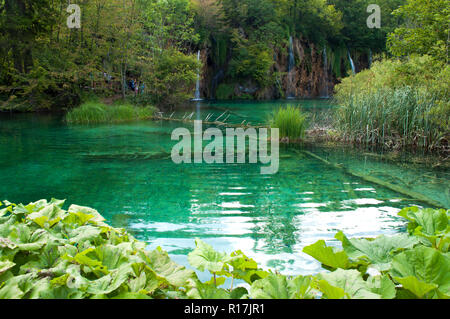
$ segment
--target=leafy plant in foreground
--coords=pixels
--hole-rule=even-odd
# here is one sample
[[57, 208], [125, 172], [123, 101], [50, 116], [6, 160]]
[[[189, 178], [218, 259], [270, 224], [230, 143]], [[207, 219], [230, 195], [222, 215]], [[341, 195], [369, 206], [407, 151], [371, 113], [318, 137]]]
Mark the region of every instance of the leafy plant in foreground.
[[[446, 298], [450, 298], [449, 211], [444, 210], [420, 209], [416, 207], [403, 209], [399, 215], [409, 220], [408, 234], [365, 239], [347, 238], [341, 231], [335, 236], [342, 244], [342, 250], [337, 250], [320, 241], [305, 248], [304, 252], [319, 260], [329, 272], [308, 276], [286, 276], [261, 269], [254, 260], [237, 251], [228, 254], [215, 251], [212, 247], [200, 240], [196, 240], [196, 247], [188, 256], [189, 263], [198, 270], [211, 272], [211, 280], [201, 283], [195, 272], [173, 262], [161, 248], [151, 251], [145, 250], [146, 244], [135, 239], [124, 230], [110, 227], [95, 209], [73, 205], [67, 210], [63, 210], [64, 201], [53, 199], [49, 202], [43, 200], [25, 205], [17, 205], [4, 201], [0, 210], [0, 299], [31, 298], [103, 298], [133, 299], [150, 298], [164, 299], [181, 298], [210, 299], [309, 299], [314, 298], [341, 299]], [[224, 287], [227, 278], [231, 279], [231, 287]], [[234, 287], [236, 280], [244, 284]]]

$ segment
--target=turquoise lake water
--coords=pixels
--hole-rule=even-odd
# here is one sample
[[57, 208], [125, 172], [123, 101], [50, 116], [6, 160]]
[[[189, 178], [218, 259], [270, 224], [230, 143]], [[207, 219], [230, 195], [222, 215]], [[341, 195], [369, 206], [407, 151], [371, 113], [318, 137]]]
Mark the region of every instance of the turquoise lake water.
[[[320, 265], [302, 252], [303, 247], [323, 238], [335, 245], [334, 236], [340, 229], [350, 236], [372, 237], [382, 234], [391, 234], [404, 231], [404, 222], [395, 215], [402, 207], [423, 204], [385, 188], [348, 175], [293, 148], [282, 148], [279, 173], [275, 175], [260, 175], [260, 164], [175, 164], [166, 155], [176, 142], [171, 141], [171, 132], [180, 125], [192, 129], [192, 123], [144, 121], [117, 125], [71, 126], [64, 124], [59, 117], [40, 115], [0, 115], [0, 199], [26, 203], [43, 198], [67, 199], [67, 203], [95, 207], [114, 227], [124, 227], [141, 240], [148, 242], [150, 249], [161, 245], [179, 263], [187, 265], [186, 254], [195, 246], [194, 238], [201, 238], [219, 250], [230, 252], [239, 248], [266, 268], [276, 269], [285, 274], [310, 274], [320, 271]], [[355, 171], [374, 176], [426, 195], [446, 207], [450, 206], [449, 172], [406, 161], [395, 162], [385, 161], [364, 152], [343, 147], [308, 147], [308, 150], [334, 163], [341, 163]], [[240, 102], [204, 103], [190, 105], [170, 115], [176, 118], [189, 117], [193, 119], [216, 118], [226, 112], [227, 122], [240, 123], [246, 121], [256, 125], [265, 123], [268, 115], [283, 102], [244, 103]], [[327, 120], [334, 107], [327, 100], [289, 101], [300, 106], [318, 122]]]

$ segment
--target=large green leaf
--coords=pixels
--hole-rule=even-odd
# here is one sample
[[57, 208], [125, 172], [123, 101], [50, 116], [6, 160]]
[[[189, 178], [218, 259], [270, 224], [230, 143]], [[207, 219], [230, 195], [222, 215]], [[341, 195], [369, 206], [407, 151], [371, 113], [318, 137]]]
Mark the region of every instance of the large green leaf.
[[375, 293], [380, 295], [384, 299], [394, 299], [396, 296], [396, 288], [394, 283], [390, 280], [389, 276], [385, 275], [381, 275], [383, 276], [369, 277], [367, 280], [368, 287], [370, 287], [370, 290]]
[[344, 250], [350, 258], [359, 258], [364, 257], [369, 259], [373, 267], [381, 271], [389, 270], [390, 266], [390, 263], [395, 252], [404, 249], [408, 249], [419, 243], [417, 238], [403, 234], [390, 237], [383, 235], [374, 239], [348, 239], [341, 231], [334, 237], [341, 241]]
[[[333, 272], [316, 275], [319, 281], [319, 288], [323, 293], [325, 298], [334, 299], [340, 299], [344, 297], [352, 299], [380, 299], [381, 295], [372, 291], [370, 285], [362, 279], [361, 273], [356, 270], [347, 270], [339, 269]], [[342, 291], [344, 292], [344, 296], [342, 296]], [[323, 281], [328, 283], [326, 285]]]
[[124, 265], [119, 268], [112, 271], [108, 274], [94, 281], [89, 282], [89, 284], [87, 288], [87, 292], [93, 294], [108, 294], [116, 290], [123, 284], [133, 275], [133, 271], [131, 265]]
[[311, 284], [311, 277], [304, 277], [300, 276], [293, 279], [289, 279], [285, 276], [275, 274], [271, 274], [263, 279], [255, 281], [251, 286], [250, 297], [256, 299], [310, 299], [314, 296], [310, 293], [312, 289]]
[[230, 299], [230, 293], [223, 289], [217, 288], [213, 285], [205, 284], [193, 279], [189, 279], [189, 289], [187, 293], [187, 296], [192, 299]]
[[67, 213], [63, 210], [62, 210], [60, 206], [52, 203], [43, 207], [39, 210], [33, 212], [26, 217], [33, 221], [41, 227], [44, 228], [50, 228], [52, 227], [67, 216]]
[[1, 275], [4, 271], [5, 272], [15, 266], [15, 263], [11, 261], [7, 260], [5, 261], [1, 261], [0, 259], [0, 273]]
[[163, 278], [171, 285], [179, 287], [184, 287], [189, 279], [196, 277], [195, 273], [191, 270], [186, 269], [184, 266], [181, 266], [171, 260], [167, 253], [163, 251], [159, 246], [156, 250], [146, 253], [146, 257], [144, 257], [148, 265], [159, 277]]
[[[403, 287], [409, 290], [419, 297], [423, 297], [430, 289], [432, 285], [436, 285], [440, 293], [450, 296], [450, 257], [433, 248], [421, 246], [401, 253], [393, 258], [391, 274], [399, 283], [403, 282], [407, 285]], [[409, 277], [415, 277], [415, 280]]]
[[411, 208], [406, 208], [400, 211], [398, 215], [403, 217], [407, 219], [412, 222], [408, 226], [410, 230], [414, 230], [418, 227], [420, 227], [421, 232], [425, 234], [430, 236], [437, 235], [447, 230], [448, 224], [448, 212], [443, 209], [439, 210], [429, 209], [431, 208], [424, 209], [420, 209], [417, 207], [409, 207]]
[[[68, 213], [73, 213], [78, 216], [81, 217], [81, 215], [83, 220], [84, 219], [88, 218], [88, 220], [91, 220], [98, 223], [101, 223], [105, 221], [105, 219], [97, 210], [87, 207], [80, 206], [76, 205], [71, 205], [68, 210]], [[84, 216], [83, 215], [87, 215], [88, 216]]]
[[196, 239], [196, 247], [188, 256], [188, 260], [191, 265], [201, 271], [209, 270], [212, 273], [216, 273], [222, 271], [223, 268], [228, 259], [226, 253], [221, 253], [216, 251], [209, 245], [199, 239]]
[[336, 251], [331, 247], [327, 247], [325, 241], [321, 240], [314, 244], [306, 247], [302, 251], [311, 256], [323, 264], [333, 269], [341, 268], [343, 269], [347, 269], [351, 267], [352, 263], [349, 258], [345, 251]]

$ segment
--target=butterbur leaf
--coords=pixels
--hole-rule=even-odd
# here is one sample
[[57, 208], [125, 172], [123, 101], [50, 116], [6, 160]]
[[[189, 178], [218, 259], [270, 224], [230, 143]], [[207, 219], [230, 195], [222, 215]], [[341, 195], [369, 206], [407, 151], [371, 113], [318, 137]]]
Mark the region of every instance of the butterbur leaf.
[[0, 299], [17, 299], [21, 298], [32, 289], [34, 285], [33, 281], [37, 275], [29, 273], [31, 274], [20, 275], [13, 277], [7, 280], [0, 290]]
[[250, 297], [254, 299], [309, 299], [312, 297], [309, 293], [312, 288], [310, 279], [307, 277], [302, 277], [300, 276], [294, 279], [290, 279], [283, 275], [271, 274], [263, 279], [255, 281], [252, 285], [250, 291]]
[[249, 293], [248, 292], [246, 288], [242, 287], [238, 287], [231, 292], [230, 297], [232, 299], [243, 299], [248, 296]]
[[[46, 205], [37, 211], [34, 211], [27, 216], [27, 218], [33, 221], [41, 227], [44, 228], [51, 228], [61, 220], [67, 216], [66, 212], [59, 207], [54, 204]], [[33, 206], [34, 208], [34, 203]]]
[[323, 264], [331, 268], [336, 269], [338, 268], [347, 269], [351, 266], [351, 262], [348, 256], [345, 251], [341, 251], [335, 252], [332, 247], [327, 247], [325, 241], [321, 240], [314, 244], [306, 247], [302, 251], [311, 256]]
[[394, 299], [396, 295], [396, 289], [395, 284], [391, 281], [387, 275], [383, 275], [383, 276], [370, 277], [367, 279], [367, 283], [370, 288], [371, 291], [377, 294], [381, 295], [382, 299]]
[[205, 282], [204, 283], [204, 284], [209, 285], [213, 285], [217, 287], [221, 286], [226, 283], [226, 278], [224, 277], [216, 277], [215, 280], [213, 276], [209, 281]]
[[98, 237], [101, 233], [101, 229], [97, 227], [89, 226], [82, 226], [76, 228], [69, 232], [70, 240], [71, 244], [77, 243], [79, 244], [85, 241], [88, 241], [93, 242], [93, 241], [98, 239]]
[[[414, 289], [411, 292], [421, 295], [433, 285], [438, 285], [437, 289], [443, 294], [450, 295], [450, 257], [433, 248], [421, 246], [401, 253], [393, 258], [391, 274], [395, 280], [402, 279], [402, 281], [406, 283], [405, 289]], [[409, 277], [415, 277], [417, 281], [412, 280], [411, 278], [407, 279]], [[420, 283], [427, 284], [429, 285], [423, 285]]]
[[388, 237], [383, 235], [373, 239], [348, 239], [341, 231], [334, 237], [342, 242], [343, 249], [349, 257], [354, 259], [363, 257], [369, 259], [373, 267], [381, 271], [389, 270], [390, 266], [390, 263], [395, 252], [402, 249], [410, 249], [419, 243], [418, 239], [404, 234]]
[[124, 265], [118, 269], [113, 270], [109, 274], [89, 283], [87, 290], [88, 293], [95, 294], [107, 294], [111, 293], [116, 290], [129, 279], [133, 272], [131, 265]]
[[197, 280], [189, 279], [189, 289], [187, 293], [187, 296], [192, 299], [230, 299], [230, 293], [223, 289], [217, 288], [213, 285], [204, 284]]
[[234, 269], [233, 274], [235, 278], [244, 280], [246, 283], [251, 284], [256, 281], [262, 279], [263, 279], [270, 275], [270, 273], [266, 271], [262, 270], [244, 270], [246, 271], [240, 270], [235, 270]]
[[333, 286], [325, 280], [318, 280], [317, 283], [317, 287], [322, 293], [322, 297], [328, 299], [340, 299], [349, 298], [349, 297], [342, 288]]
[[12, 206], [8, 206], [8, 207], [0, 209], [0, 217], [2, 217], [9, 213], [11, 213], [13, 211]]
[[[266, 277], [270, 274], [263, 270], [258, 268], [257, 262], [248, 257], [241, 251], [237, 251], [232, 253], [228, 259], [227, 264], [224, 268], [226, 270], [218, 273], [219, 275], [232, 276], [236, 279], [241, 279], [245, 281], [249, 284], [251, 284], [255, 281]], [[232, 267], [232, 271], [230, 273], [228, 265]]]
[[108, 274], [108, 270], [107, 267], [102, 264], [98, 259], [93, 259], [87, 255], [95, 250], [94, 248], [90, 248], [78, 253], [73, 257], [70, 257], [68, 254], [62, 257], [73, 263], [84, 266], [87, 266], [99, 276], [103, 274]]
[[405, 278], [398, 277], [394, 277], [395, 280], [402, 285], [403, 288], [411, 292], [416, 296], [419, 298], [423, 298], [426, 294], [438, 288], [438, 286], [439, 285], [426, 283], [419, 280], [415, 277], [414, 276], [411, 276], [407, 277], [403, 277]]
[[409, 208], [405, 208], [397, 214], [409, 220], [410, 224], [408, 225], [409, 231], [414, 232], [420, 226], [420, 232], [428, 236], [434, 236], [446, 231], [448, 226], [448, 212], [443, 209], [439, 210], [429, 209], [431, 208], [423, 209], [419, 209], [416, 207]]
[[209, 270], [212, 273], [216, 273], [222, 271], [223, 268], [228, 259], [226, 253], [220, 253], [216, 251], [209, 245], [199, 239], [196, 239], [196, 247], [188, 256], [188, 260], [191, 265], [201, 271]]
[[156, 250], [150, 252], [146, 252], [146, 255], [141, 255], [147, 263], [150, 268], [160, 277], [165, 279], [170, 285], [182, 287], [186, 285], [188, 279], [195, 277], [195, 273], [191, 270], [186, 269], [184, 266], [181, 266], [171, 260], [167, 253], [163, 251], [159, 246]]
[[99, 214], [97, 210], [88, 207], [84, 207], [76, 205], [71, 205], [68, 210], [69, 213], [82, 213], [86, 215], [90, 215], [94, 217], [89, 219], [98, 223], [101, 223], [105, 221], [105, 218]]
[[15, 266], [15, 263], [11, 261], [7, 260], [5, 261], [1, 261], [0, 259], [0, 274], [4, 273], [5, 272]]
[[[326, 273], [317, 275], [317, 279], [326, 281], [329, 285], [334, 287], [341, 288], [345, 292], [345, 296], [352, 299], [380, 299], [382, 295], [372, 292], [368, 283], [364, 281], [360, 273], [356, 270], [347, 270], [339, 269], [331, 273]], [[326, 297], [331, 298], [329, 294], [331, 290], [327, 285], [328, 290], [321, 290], [325, 295]], [[332, 290], [332, 297], [334, 298], [338, 290]], [[319, 288], [323, 289], [324, 285], [319, 285]]]

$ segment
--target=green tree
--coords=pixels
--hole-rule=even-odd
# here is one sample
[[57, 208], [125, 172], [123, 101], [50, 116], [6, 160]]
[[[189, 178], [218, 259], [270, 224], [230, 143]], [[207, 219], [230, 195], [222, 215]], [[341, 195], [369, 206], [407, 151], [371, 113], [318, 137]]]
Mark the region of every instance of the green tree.
[[408, 3], [394, 11], [394, 15], [403, 19], [403, 25], [388, 35], [388, 47], [390, 52], [397, 56], [403, 56], [413, 54], [428, 54], [440, 60], [448, 62], [450, 8], [448, 0], [408, 0]]

